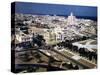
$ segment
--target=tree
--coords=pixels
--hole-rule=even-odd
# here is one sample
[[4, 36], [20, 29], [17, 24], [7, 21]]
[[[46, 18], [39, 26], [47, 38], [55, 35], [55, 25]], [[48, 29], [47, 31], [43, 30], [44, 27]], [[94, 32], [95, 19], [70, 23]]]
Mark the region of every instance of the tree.
[[78, 52], [78, 47], [77, 46], [73, 46], [73, 50], [76, 52]]
[[83, 36], [82, 40], [86, 40], [88, 38], [85, 36]]
[[38, 34], [36, 37], [33, 37], [33, 43], [38, 45], [39, 47], [45, 44], [45, 40], [43, 36]]
[[68, 69], [73, 69], [73, 64], [71, 62], [68, 66]]
[[75, 70], [79, 69], [78, 65], [75, 65], [74, 68]]

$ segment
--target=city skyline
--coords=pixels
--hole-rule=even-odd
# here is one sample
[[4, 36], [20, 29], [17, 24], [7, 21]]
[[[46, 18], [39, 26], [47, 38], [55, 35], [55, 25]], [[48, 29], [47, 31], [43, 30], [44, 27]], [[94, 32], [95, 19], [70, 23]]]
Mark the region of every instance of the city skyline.
[[31, 14], [44, 15], [55, 15], [68, 17], [66, 16], [70, 15], [71, 12], [73, 12], [77, 18], [87, 18], [88, 19], [97, 20], [97, 7], [96, 6], [92, 7], [88, 6], [84, 6], [70, 5], [63, 5], [59, 4], [61, 5], [56, 4], [52, 4], [38, 3], [30, 3], [20, 2], [16, 2], [15, 11], [16, 9], [15, 13]]

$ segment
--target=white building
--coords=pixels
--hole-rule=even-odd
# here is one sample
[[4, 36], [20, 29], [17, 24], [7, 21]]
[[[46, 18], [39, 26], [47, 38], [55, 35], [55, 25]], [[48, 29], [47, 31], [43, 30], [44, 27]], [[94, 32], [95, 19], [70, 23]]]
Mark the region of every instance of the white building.
[[69, 17], [68, 15], [67, 21], [67, 25], [75, 25], [76, 23], [76, 18], [73, 14], [72, 11]]
[[54, 30], [55, 35], [56, 39], [56, 41], [64, 41], [65, 37], [66, 37], [64, 33], [65, 29], [66, 30], [63, 26], [63, 28], [59, 26], [57, 27], [55, 27]]
[[23, 33], [21, 30], [17, 30], [19, 31], [15, 32], [15, 39], [20, 43], [29, 41], [33, 41], [32, 40], [33, 35], [29, 34], [28, 35]]

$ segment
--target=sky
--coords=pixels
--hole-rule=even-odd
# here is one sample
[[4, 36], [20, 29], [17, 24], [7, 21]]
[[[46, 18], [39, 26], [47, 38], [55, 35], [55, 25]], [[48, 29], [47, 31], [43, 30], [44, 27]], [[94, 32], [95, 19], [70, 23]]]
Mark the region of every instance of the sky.
[[73, 12], [73, 14], [77, 17], [89, 18], [93, 19], [97, 19], [97, 7], [91, 6], [83, 6], [69, 5], [54, 4], [47, 4], [43, 3], [45, 4], [41, 3], [35, 3], [21, 2], [16, 2], [15, 5], [15, 12], [18, 13], [31, 14], [35, 14], [39, 15], [37, 14], [50, 15], [59, 15], [66, 16], [70, 15], [71, 12]]

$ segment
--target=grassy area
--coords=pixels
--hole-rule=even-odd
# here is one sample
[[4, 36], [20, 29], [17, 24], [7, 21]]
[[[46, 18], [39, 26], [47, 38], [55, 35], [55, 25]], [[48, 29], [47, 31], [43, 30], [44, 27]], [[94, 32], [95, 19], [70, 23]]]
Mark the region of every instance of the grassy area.
[[83, 64], [88, 66], [88, 67], [92, 68], [96, 67], [96, 65], [87, 61], [83, 59], [79, 59], [78, 61]]
[[81, 43], [79, 44], [85, 45], [87, 41], [82, 41], [78, 43]]
[[48, 41], [48, 43], [46, 44], [50, 45], [57, 44], [59, 42], [55, 41]]
[[74, 55], [65, 51], [62, 51], [61, 53], [70, 57], [71, 57], [73, 56]]
[[40, 67], [35, 71], [38, 72], [43, 72], [47, 71], [47, 68], [44, 68]]
[[37, 51], [33, 51], [32, 55], [29, 55], [33, 58], [31, 60], [25, 61], [27, 58], [23, 55], [19, 54], [21, 55], [19, 56], [15, 59], [15, 63], [18, 64], [31, 64], [44, 63], [48, 62], [48, 57], [47, 57], [41, 53]]
[[96, 53], [97, 51], [97, 49], [91, 49], [94, 50]]
[[96, 45], [97, 44], [97, 40], [95, 40], [89, 44], [93, 45]]

